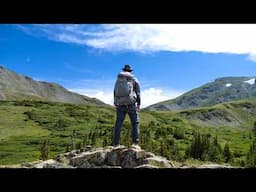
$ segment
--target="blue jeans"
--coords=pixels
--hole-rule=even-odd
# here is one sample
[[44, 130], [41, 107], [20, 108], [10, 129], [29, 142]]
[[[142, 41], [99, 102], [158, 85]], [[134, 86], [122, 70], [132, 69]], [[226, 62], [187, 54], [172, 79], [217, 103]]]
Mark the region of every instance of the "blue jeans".
[[133, 144], [138, 144], [139, 138], [139, 118], [138, 113], [136, 109], [136, 105], [134, 103], [133, 105], [123, 106], [125, 105], [118, 106], [116, 110], [116, 120], [114, 130], [113, 146], [120, 144], [120, 139], [121, 127], [125, 118], [127, 112], [129, 116], [131, 121], [132, 127], [132, 140]]

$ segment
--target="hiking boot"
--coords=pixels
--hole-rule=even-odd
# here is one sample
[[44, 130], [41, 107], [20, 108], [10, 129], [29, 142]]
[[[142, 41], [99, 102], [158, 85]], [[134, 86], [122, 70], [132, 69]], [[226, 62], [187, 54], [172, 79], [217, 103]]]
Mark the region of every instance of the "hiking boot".
[[139, 150], [141, 149], [139, 145], [134, 143], [134, 144], [131, 145], [131, 149], [132, 148]]
[[114, 149], [119, 149], [121, 147], [120, 144], [116, 144], [118, 145], [113, 145]]

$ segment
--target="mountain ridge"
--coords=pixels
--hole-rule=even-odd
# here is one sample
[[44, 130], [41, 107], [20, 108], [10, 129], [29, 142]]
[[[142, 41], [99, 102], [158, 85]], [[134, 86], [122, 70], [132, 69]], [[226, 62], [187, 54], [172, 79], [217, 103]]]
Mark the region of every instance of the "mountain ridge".
[[52, 83], [43, 81], [37, 81], [32, 79], [31, 77], [20, 75], [12, 71], [7, 69], [0, 65], [0, 100], [39, 100], [57, 102], [61, 102], [75, 104], [91, 104], [95, 105], [106, 106], [107, 104], [95, 98], [92, 98], [69, 91], [60, 85], [56, 83]]
[[199, 87], [193, 89], [176, 98], [157, 103], [147, 107], [144, 109], [153, 110], [160, 110], [171, 111], [188, 109], [201, 107], [205, 107], [212, 106], [216, 104], [244, 99], [256, 98], [256, 92], [255, 75], [250, 77], [224, 77], [218, 78], [213, 81], [205, 84]]

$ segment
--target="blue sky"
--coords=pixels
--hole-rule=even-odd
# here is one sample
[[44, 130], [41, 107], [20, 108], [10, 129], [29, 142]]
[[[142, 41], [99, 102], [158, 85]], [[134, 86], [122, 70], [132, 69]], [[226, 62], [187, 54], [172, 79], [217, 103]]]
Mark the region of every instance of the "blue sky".
[[255, 76], [256, 68], [256, 25], [238, 24], [154, 24], [147, 25], [143, 24], [108, 24], [98, 25], [44, 24], [37, 25], [29, 24], [18, 25], [12, 24], [0, 24], [0, 65], [18, 73], [29, 76], [36, 80], [55, 82], [74, 92], [98, 98], [107, 103], [112, 104], [113, 100], [113, 88], [117, 74], [125, 64], [130, 64], [134, 70], [134, 75], [140, 80], [142, 93], [142, 106], [144, 107], [157, 102], [176, 97], [185, 92], [221, 77], [230, 76]]

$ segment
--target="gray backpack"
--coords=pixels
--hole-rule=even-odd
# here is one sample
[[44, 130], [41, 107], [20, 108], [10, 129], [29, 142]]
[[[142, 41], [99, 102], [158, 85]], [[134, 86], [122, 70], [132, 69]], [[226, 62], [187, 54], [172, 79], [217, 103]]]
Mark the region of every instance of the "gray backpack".
[[115, 84], [115, 92], [116, 100], [118, 105], [123, 105], [135, 103], [136, 99], [136, 96], [134, 90], [134, 86], [135, 82], [132, 75], [129, 73], [125, 72], [121, 72], [118, 76], [118, 77]]

